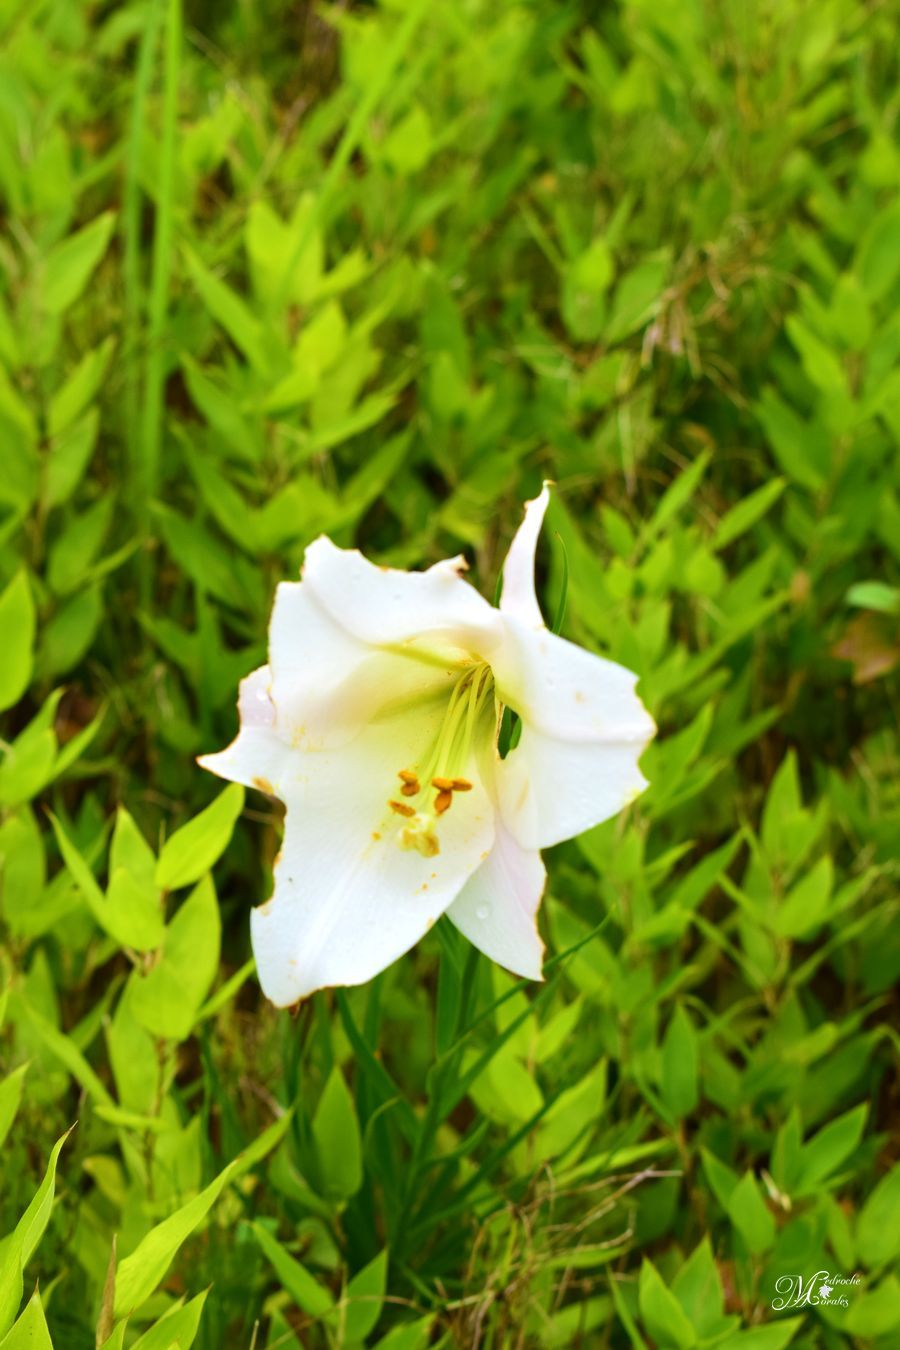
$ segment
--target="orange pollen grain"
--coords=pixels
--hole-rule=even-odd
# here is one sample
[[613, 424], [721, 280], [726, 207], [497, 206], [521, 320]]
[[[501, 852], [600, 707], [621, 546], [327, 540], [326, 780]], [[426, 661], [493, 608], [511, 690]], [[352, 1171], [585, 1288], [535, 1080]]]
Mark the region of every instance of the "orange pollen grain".
[[439, 815], [447, 811], [452, 804], [452, 790], [439, 790], [436, 797], [434, 805], [435, 812]]
[[414, 808], [404, 803], [394, 800], [389, 800], [388, 804], [392, 811], [404, 817], [411, 817], [415, 815]]

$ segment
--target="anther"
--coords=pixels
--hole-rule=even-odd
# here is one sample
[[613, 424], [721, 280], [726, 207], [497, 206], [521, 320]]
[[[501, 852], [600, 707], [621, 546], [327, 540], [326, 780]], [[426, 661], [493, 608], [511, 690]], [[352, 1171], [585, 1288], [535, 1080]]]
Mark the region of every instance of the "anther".
[[438, 776], [432, 778], [431, 782], [434, 787], [440, 791], [447, 792], [452, 791], [455, 785], [455, 780], [446, 777]]
[[398, 772], [398, 776], [403, 783], [411, 785], [415, 785], [418, 791], [418, 777], [415, 772], [407, 769], [404, 769]]
[[452, 780], [452, 787], [454, 791], [466, 792], [472, 790], [473, 784], [465, 778], [458, 777]]
[[438, 791], [434, 805], [435, 812], [439, 815], [447, 811], [452, 804], [452, 791], [448, 789], [443, 789]]
[[414, 808], [404, 803], [394, 800], [389, 800], [388, 804], [392, 811], [404, 817], [413, 817], [416, 813]]
[[418, 782], [404, 782], [400, 789], [402, 795], [408, 797], [413, 797], [419, 794], [420, 788]]

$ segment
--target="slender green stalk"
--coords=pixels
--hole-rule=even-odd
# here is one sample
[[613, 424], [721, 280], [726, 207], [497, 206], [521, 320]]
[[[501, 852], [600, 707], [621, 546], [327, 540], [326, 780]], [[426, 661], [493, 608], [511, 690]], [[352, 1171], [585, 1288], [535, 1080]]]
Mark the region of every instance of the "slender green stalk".
[[[152, 263], [151, 286], [148, 307], [147, 342], [144, 394], [142, 451], [140, 462], [140, 509], [143, 531], [147, 533], [149, 506], [157, 491], [162, 426], [166, 356], [165, 340], [171, 270], [177, 110], [182, 38], [182, 17], [181, 0], [168, 0], [164, 49], [163, 117]], [[145, 604], [149, 597], [150, 577], [147, 559], [142, 580], [142, 594]]]
[[431, 4], [431, 0], [413, 0], [397, 30], [381, 71], [371, 83], [349, 119], [340, 142], [330, 162], [312, 209], [308, 214], [298, 235], [275, 297], [275, 308], [282, 308], [287, 298], [287, 291], [296, 268], [324, 215], [344, 171], [361, 138], [366, 125], [391, 82]]
[[142, 195], [140, 176], [146, 118], [146, 110], [162, 8], [156, 5], [150, 9], [140, 43], [135, 75], [126, 155], [123, 214], [124, 339], [123, 356], [125, 375], [125, 437], [128, 454], [128, 470], [132, 501], [136, 508], [143, 499], [141, 476], [140, 390], [141, 386], [140, 349], [143, 300], [141, 275], [140, 240]]

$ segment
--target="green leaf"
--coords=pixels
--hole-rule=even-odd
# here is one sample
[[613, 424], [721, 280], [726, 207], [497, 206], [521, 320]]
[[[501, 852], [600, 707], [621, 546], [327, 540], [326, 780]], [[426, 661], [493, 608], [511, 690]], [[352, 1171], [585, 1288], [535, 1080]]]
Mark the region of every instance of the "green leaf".
[[64, 861], [97, 923], [121, 945], [140, 951], [153, 950], [163, 941], [164, 927], [162, 911], [158, 897], [139, 886], [120, 868], [111, 876], [109, 892], [105, 897], [89, 867], [66, 834], [61, 823], [52, 813], [48, 813]]
[[184, 244], [183, 254], [189, 275], [210, 313], [225, 330], [258, 373], [264, 376], [268, 374], [269, 364], [265, 351], [261, 324], [243, 300], [224, 282], [207, 269], [193, 249]]
[[79, 588], [86, 572], [102, 545], [115, 510], [115, 495], [108, 491], [82, 513], [71, 519], [50, 550], [48, 580], [52, 590], [58, 595], [66, 595]]
[[0, 1148], [5, 1142], [16, 1116], [21, 1100], [24, 1084], [24, 1080], [30, 1064], [26, 1061], [8, 1074], [4, 1078], [0, 1084]]
[[878, 300], [887, 294], [900, 272], [900, 250], [897, 246], [897, 241], [900, 236], [900, 204], [894, 202], [875, 217], [861, 242], [854, 267], [869, 299]]
[[284, 1248], [262, 1224], [253, 1223], [252, 1230], [262, 1250], [274, 1268], [283, 1287], [300, 1309], [310, 1317], [323, 1318], [333, 1310], [334, 1304], [330, 1293], [294, 1258]]
[[78, 364], [72, 373], [50, 401], [48, 420], [48, 429], [51, 437], [57, 437], [80, 417], [95, 396], [105, 376], [115, 345], [115, 338], [109, 337], [100, 345], [87, 353]]
[[89, 224], [54, 247], [45, 260], [41, 297], [43, 309], [50, 315], [60, 315], [79, 297], [104, 253], [112, 235], [116, 217], [114, 212], [106, 211]]
[[868, 1103], [863, 1103], [828, 1123], [803, 1146], [800, 1159], [800, 1174], [794, 1191], [798, 1195], [818, 1193], [822, 1182], [833, 1173], [856, 1149], [862, 1137], [868, 1113]]
[[120, 1263], [116, 1280], [115, 1314], [117, 1318], [128, 1316], [145, 1302], [164, 1276], [179, 1248], [206, 1216], [225, 1187], [258, 1161], [280, 1142], [290, 1122], [290, 1113], [286, 1113], [263, 1133], [252, 1145], [229, 1164], [214, 1181], [190, 1201], [153, 1228], [138, 1244], [134, 1251]]
[[691, 499], [699, 485], [711, 459], [711, 453], [705, 450], [688, 467], [680, 473], [665, 491], [650, 521], [644, 531], [644, 539], [648, 540], [660, 532], [663, 528]]
[[781, 496], [786, 486], [786, 480], [782, 478], [774, 478], [751, 493], [725, 513], [716, 529], [711, 542], [713, 549], [717, 551], [724, 549], [749, 529], [771, 509]]
[[868, 1290], [854, 1299], [847, 1311], [844, 1323], [845, 1330], [852, 1335], [861, 1337], [868, 1341], [895, 1331], [900, 1325], [900, 1282], [894, 1274], [890, 1274], [874, 1289]]
[[878, 581], [861, 581], [848, 588], [845, 601], [850, 605], [891, 614], [900, 613], [900, 589]]
[[614, 294], [610, 317], [605, 333], [605, 340], [609, 346], [625, 339], [650, 321], [659, 308], [671, 264], [668, 252], [664, 250], [659, 256], [646, 259], [624, 275], [618, 285]]
[[387, 1279], [388, 1259], [387, 1250], [383, 1250], [349, 1281], [341, 1303], [335, 1311], [332, 1319], [343, 1332], [340, 1343], [361, 1343], [369, 1336], [379, 1319], [382, 1310]]
[[374, 1350], [426, 1350], [431, 1343], [431, 1334], [434, 1323], [434, 1316], [426, 1316], [415, 1321], [403, 1323], [394, 1327], [376, 1342]]
[[54, 1350], [38, 1292], [35, 1292], [22, 1314], [0, 1343], [0, 1350]]
[[860, 1256], [868, 1268], [876, 1268], [894, 1259], [900, 1252], [900, 1227], [897, 1223], [897, 1216], [900, 1211], [900, 1163], [880, 1180], [864, 1203], [857, 1222], [856, 1239]]
[[757, 413], [778, 463], [791, 480], [817, 493], [826, 481], [827, 464], [822, 462], [821, 435], [817, 428], [805, 421], [771, 389], [767, 389], [757, 407]]
[[0, 596], [0, 631], [3, 635], [4, 658], [0, 666], [0, 712], [16, 704], [27, 688], [32, 673], [36, 620], [35, 608], [26, 572], [23, 568], [13, 578]]
[[793, 1338], [805, 1319], [801, 1316], [777, 1321], [767, 1325], [755, 1327], [740, 1331], [717, 1343], [717, 1350], [782, 1350]]
[[598, 237], [567, 268], [563, 282], [561, 309], [567, 329], [574, 337], [583, 341], [593, 341], [603, 333], [607, 314], [606, 294], [613, 275], [613, 258], [607, 242], [603, 237]]
[[663, 1100], [676, 1119], [681, 1119], [693, 1112], [698, 1102], [698, 1076], [699, 1056], [697, 1036], [690, 1018], [682, 1004], [678, 1004], [668, 1026], [661, 1048], [661, 1074], [660, 1089]]
[[49, 1221], [54, 1199], [57, 1164], [60, 1152], [71, 1130], [70, 1128], [54, 1145], [43, 1180], [10, 1238], [0, 1250], [0, 1335], [12, 1324], [22, 1296], [23, 1286], [23, 1272], [45, 1231]]
[[22, 1009], [41, 1041], [96, 1103], [112, 1106], [113, 1100], [102, 1081], [91, 1067], [71, 1037], [67, 1036], [30, 1004], [29, 1000], [22, 998]]
[[785, 325], [787, 333], [799, 353], [807, 377], [824, 394], [842, 393], [847, 394], [848, 390], [846, 373], [839, 355], [834, 351], [795, 314], [788, 317]]
[[51, 444], [46, 463], [46, 473], [44, 483], [44, 499], [48, 508], [60, 505], [70, 498], [82, 480], [95, 447], [99, 430], [99, 414], [97, 408], [92, 408], [76, 423], [68, 428]]
[[148, 888], [154, 886], [156, 861], [152, 850], [132, 817], [123, 805], [119, 805], [110, 848], [109, 867], [111, 875], [120, 870], [126, 871], [140, 887]]
[[821, 924], [827, 912], [833, 887], [834, 869], [830, 857], [824, 856], [793, 888], [774, 914], [773, 927], [781, 936], [797, 938], [809, 934]]
[[381, 157], [397, 172], [402, 175], [414, 174], [424, 167], [432, 154], [433, 138], [430, 120], [425, 109], [417, 102], [391, 130], [380, 146]]
[[769, 1249], [775, 1240], [775, 1224], [773, 1216], [766, 1206], [755, 1178], [751, 1172], [747, 1171], [732, 1191], [727, 1204], [727, 1210], [732, 1222], [741, 1235], [748, 1248], [754, 1255]]
[[155, 1036], [181, 1041], [189, 1036], [218, 969], [220, 941], [220, 914], [212, 879], [207, 875], [194, 889], [167, 926], [159, 958], [145, 975], [135, 971], [130, 978], [132, 1012], [140, 1023]]
[[228, 845], [235, 824], [244, 804], [244, 788], [237, 784], [230, 784], [209, 806], [170, 837], [163, 846], [156, 869], [155, 883], [165, 890], [174, 890], [195, 883], [213, 866]]
[[209, 1291], [205, 1290], [186, 1304], [169, 1310], [151, 1327], [140, 1336], [131, 1346], [130, 1350], [170, 1350], [174, 1346], [179, 1350], [188, 1350], [195, 1340], [206, 1299]]
[[317, 1107], [313, 1122], [313, 1136], [316, 1144], [326, 1196], [344, 1201], [357, 1192], [362, 1182], [362, 1148], [358, 1121], [353, 1101], [340, 1068], [335, 1065], [328, 1079]]
[[701, 1339], [717, 1337], [736, 1320], [723, 1317], [724, 1293], [718, 1267], [713, 1256], [710, 1240], [707, 1236], [678, 1270], [672, 1282], [672, 1290], [687, 1318]]
[[639, 1281], [638, 1302], [642, 1320], [647, 1331], [655, 1343], [664, 1350], [671, 1346], [676, 1350], [688, 1350], [697, 1344], [697, 1335], [674, 1294], [667, 1288], [653, 1264], [646, 1257], [642, 1262]]

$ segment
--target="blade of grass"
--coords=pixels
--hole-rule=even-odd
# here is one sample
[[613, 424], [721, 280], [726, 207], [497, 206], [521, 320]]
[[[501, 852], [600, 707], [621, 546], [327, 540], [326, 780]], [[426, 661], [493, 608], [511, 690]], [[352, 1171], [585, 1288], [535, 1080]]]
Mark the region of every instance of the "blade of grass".
[[141, 480], [140, 360], [141, 330], [143, 304], [140, 254], [141, 214], [143, 195], [140, 183], [140, 170], [145, 134], [146, 112], [162, 10], [158, 3], [148, 9], [140, 44], [134, 81], [125, 167], [124, 199], [122, 216], [123, 246], [125, 388], [124, 392], [125, 432], [134, 504], [137, 511], [142, 501]]
[[[182, 39], [182, 19], [181, 0], [168, 0], [164, 48], [163, 116], [153, 249], [151, 285], [148, 308], [147, 343], [143, 416], [143, 433], [140, 463], [140, 512], [144, 534], [149, 526], [149, 507], [157, 491], [162, 426], [165, 371], [165, 339], [172, 260], [172, 239], [177, 111]], [[149, 555], [145, 554], [142, 576], [142, 599], [146, 605], [151, 588]]]

